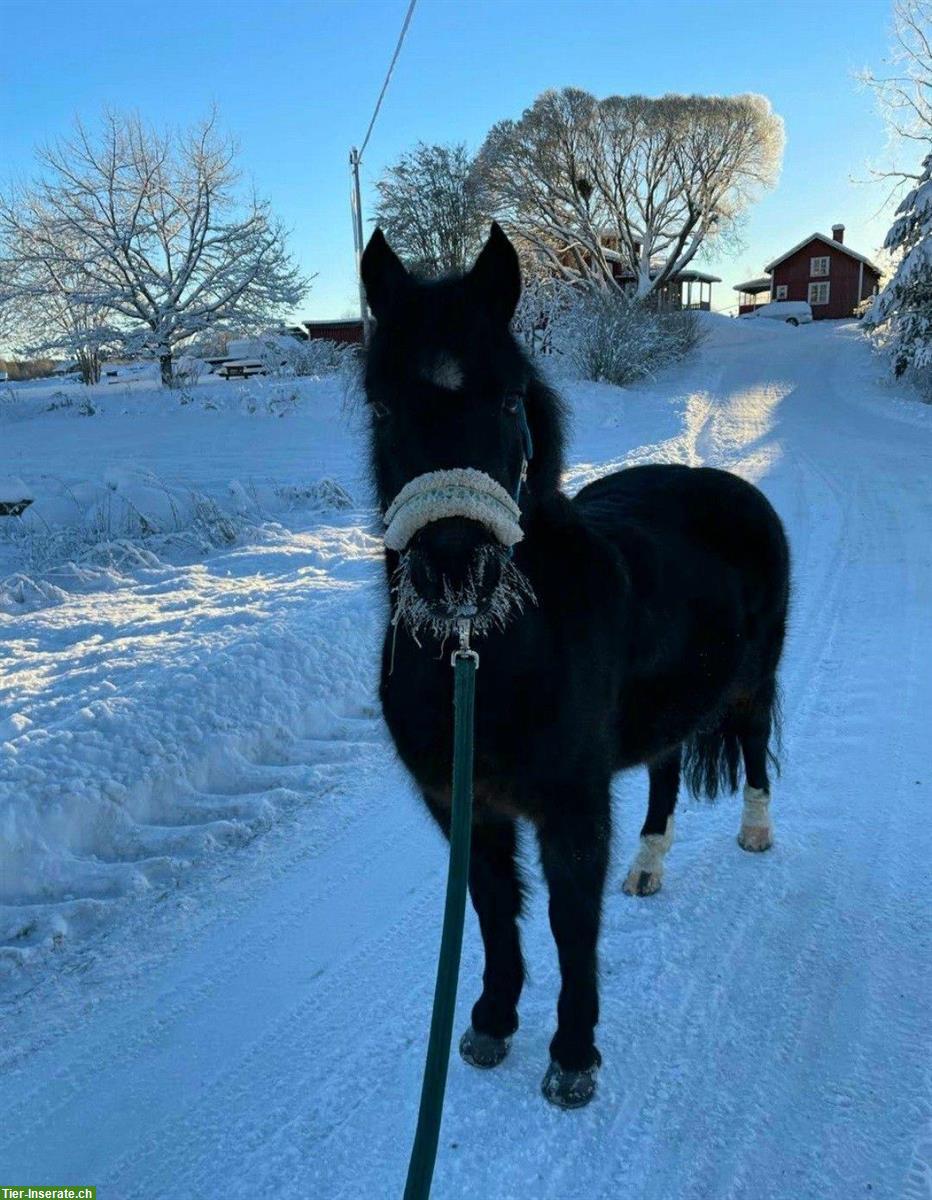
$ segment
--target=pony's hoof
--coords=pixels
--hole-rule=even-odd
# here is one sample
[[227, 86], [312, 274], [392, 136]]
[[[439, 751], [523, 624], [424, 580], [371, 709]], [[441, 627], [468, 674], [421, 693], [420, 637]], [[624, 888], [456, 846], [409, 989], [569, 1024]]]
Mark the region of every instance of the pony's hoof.
[[462, 1059], [471, 1066], [482, 1069], [490, 1069], [500, 1065], [507, 1055], [510, 1047], [511, 1037], [500, 1038], [478, 1032], [470, 1025], [460, 1040], [459, 1049]]
[[641, 834], [638, 852], [631, 865], [627, 877], [622, 886], [626, 894], [640, 897], [651, 895], [660, 890], [663, 878], [664, 860], [672, 844], [674, 836], [674, 817], [672, 813], [667, 819], [663, 834]]
[[749, 826], [741, 828], [737, 838], [739, 846], [744, 850], [750, 852], [762, 852], [771, 848], [773, 844], [773, 834], [772, 829], [761, 826]]
[[662, 885], [662, 877], [661, 873], [642, 870], [635, 867], [630, 872], [623, 884], [623, 890], [627, 895], [644, 897], [654, 894], [660, 890]]
[[555, 1106], [566, 1109], [573, 1109], [585, 1106], [592, 1100], [596, 1090], [596, 1076], [602, 1061], [599, 1056], [596, 1062], [590, 1067], [584, 1070], [572, 1070], [564, 1069], [552, 1059], [542, 1082], [541, 1089], [546, 1100]]

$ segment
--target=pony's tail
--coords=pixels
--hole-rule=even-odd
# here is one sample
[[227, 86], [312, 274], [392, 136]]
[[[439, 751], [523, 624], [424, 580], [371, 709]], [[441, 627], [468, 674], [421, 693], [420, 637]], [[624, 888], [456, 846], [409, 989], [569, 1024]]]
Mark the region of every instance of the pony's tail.
[[734, 793], [738, 787], [738, 775], [740, 763], [740, 744], [736, 724], [728, 712], [717, 727], [698, 731], [687, 740], [684, 747], [683, 774], [688, 789], [695, 798], [704, 797], [713, 800], [721, 793]]
[[[726, 710], [714, 726], [697, 731], [684, 743], [683, 776], [690, 793], [696, 798], [705, 797], [713, 801], [720, 793], [733, 793], [738, 790], [741, 759], [740, 735], [742, 728], [746, 728], [754, 709], [740, 707]], [[767, 750], [768, 760], [778, 777], [780, 773], [779, 753], [782, 748], [782, 708], [780, 695], [775, 680], [771, 679], [758, 691], [753, 705], [766, 712], [770, 731], [770, 743]]]

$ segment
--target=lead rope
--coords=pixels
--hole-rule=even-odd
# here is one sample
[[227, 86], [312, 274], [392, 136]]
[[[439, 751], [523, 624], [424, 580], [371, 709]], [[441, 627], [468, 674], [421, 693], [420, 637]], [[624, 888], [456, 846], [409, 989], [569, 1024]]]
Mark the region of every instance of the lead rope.
[[[470, 621], [462, 618], [458, 623], [459, 645], [450, 657], [454, 672], [454, 732], [450, 852], [444, 913], [431, 1022], [415, 1137], [410, 1157], [403, 1200], [429, 1200], [443, 1109], [463, 935], [472, 825], [475, 675], [479, 665], [479, 656], [470, 646]], [[514, 498], [517, 503], [527, 478], [528, 465], [533, 456], [533, 444], [523, 399], [518, 402], [517, 413], [524, 455]]]
[[459, 646], [450, 657], [454, 672], [454, 730], [450, 851], [446, 895], [430, 1032], [422, 1085], [416, 1132], [409, 1163], [403, 1200], [428, 1200], [436, 1157], [448, 1068], [463, 932], [471, 840], [473, 789], [474, 695], [479, 656], [469, 645], [470, 621], [459, 620]]

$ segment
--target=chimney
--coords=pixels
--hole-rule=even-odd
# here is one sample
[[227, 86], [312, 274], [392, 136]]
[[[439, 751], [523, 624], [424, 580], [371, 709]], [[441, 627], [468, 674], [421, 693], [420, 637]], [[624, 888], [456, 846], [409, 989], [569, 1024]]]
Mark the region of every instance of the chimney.
[[845, 226], [842, 224], [834, 224], [832, 227], [832, 236], [833, 240], [840, 244], [844, 244], [844, 236]]

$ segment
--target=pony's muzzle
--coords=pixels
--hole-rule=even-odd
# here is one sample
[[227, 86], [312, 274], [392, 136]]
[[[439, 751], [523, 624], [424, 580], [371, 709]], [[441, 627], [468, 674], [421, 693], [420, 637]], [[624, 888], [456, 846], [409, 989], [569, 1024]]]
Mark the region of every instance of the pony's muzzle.
[[407, 547], [411, 583], [419, 597], [436, 615], [445, 617], [478, 616], [486, 611], [501, 582], [501, 548], [486, 528], [477, 522], [461, 517], [451, 517], [431, 522], [416, 533]]

